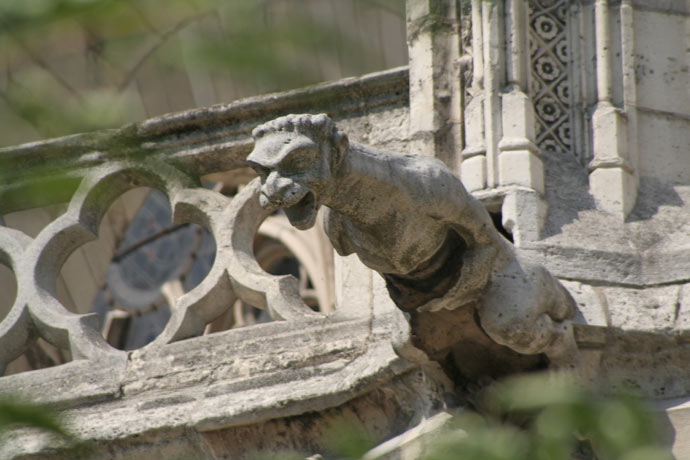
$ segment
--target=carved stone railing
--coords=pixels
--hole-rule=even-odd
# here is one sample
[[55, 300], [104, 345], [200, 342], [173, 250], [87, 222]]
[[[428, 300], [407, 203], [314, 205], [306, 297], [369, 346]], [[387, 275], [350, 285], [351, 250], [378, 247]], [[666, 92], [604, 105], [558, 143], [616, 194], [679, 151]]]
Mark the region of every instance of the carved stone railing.
[[300, 297], [296, 280], [292, 276], [271, 276], [258, 265], [253, 252], [253, 240], [259, 226], [268, 214], [258, 204], [258, 181], [253, 181], [232, 199], [199, 186], [201, 175], [244, 167], [246, 155], [251, 148], [250, 130], [258, 123], [277, 114], [308, 110], [329, 110], [341, 118], [356, 119], [374, 110], [407, 105], [407, 70], [400, 69], [357, 79], [351, 79], [274, 96], [252, 98], [235, 103], [164, 116], [114, 130], [73, 136], [0, 150], [0, 214], [69, 200], [67, 211], [45, 228], [33, 239], [18, 231], [0, 226], [0, 261], [14, 272], [17, 280], [17, 296], [9, 313], [0, 323], [0, 363], [8, 363], [23, 353], [29, 343], [39, 337], [59, 348], [69, 350], [74, 360], [105, 361], [124, 358], [127, 353], [110, 346], [101, 335], [96, 314], [75, 314], [60, 303], [56, 290], [56, 280], [62, 266], [73, 251], [97, 237], [101, 219], [114, 200], [130, 189], [148, 187], [162, 191], [171, 203], [175, 223], [195, 223], [207, 229], [215, 239], [217, 249], [214, 265], [202, 282], [171, 305], [172, 316], [161, 334], [146, 347], [153, 348], [202, 334], [206, 325], [231, 307], [230, 298], [238, 298], [250, 305], [267, 311], [274, 320], [311, 321], [325, 316], [308, 307]]
[[[13, 270], [18, 292], [9, 313], [0, 321], [0, 362], [3, 366], [15, 359], [39, 338], [71, 354], [71, 361], [61, 365], [0, 377], [0, 397], [17, 394], [36, 402], [50, 403], [66, 412], [67, 427], [79, 439], [96, 443], [101, 448], [127, 449], [122, 444], [149, 431], [184, 447], [177, 453], [209, 450], [197, 445], [206, 433], [342, 405], [382, 385], [397, 385], [401, 378], [416, 379], [415, 366], [395, 353], [409, 344], [409, 326], [370, 272], [363, 275], [371, 294], [331, 313], [315, 312], [302, 301], [296, 279], [289, 276], [274, 276], [261, 269], [252, 246], [260, 224], [271, 214], [258, 206], [259, 181], [249, 181], [233, 198], [200, 186], [203, 176], [246, 167], [245, 158], [252, 148], [251, 129], [262, 122], [283, 114], [299, 112], [327, 112], [361, 142], [401, 150], [406, 142], [408, 105], [407, 69], [402, 68], [290, 92], [247, 99], [234, 103], [167, 115], [114, 130], [69, 136], [0, 150], [0, 215], [53, 204], [68, 203], [66, 211], [33, 237], [7, 227], [0, 227], [0, 262]], [[113, 202], [129, 190], [144, 187], [161, 190], [172, 206], [174, 224], [189, 223], [204, 227], [216, 240], [216, 255], [210, 271], [201, 282], [170, 305], [171, 316], [162, 332], [144, 348], [124, 351], [114, 348], [102, 337], [97, 313], [77, 314], [60, 302], [56, 283], [62, 267], [74, 251], [97, 238], [101, 221]], [[206, 325], [230, 309], [236, 299], [268, 312], [275, 322], [202, 336]], [[43, 456], [55, 441], [32, 432], [32, 443], [25, 443], [27, 433], [15, 429], [0, 448], [0, 457]], [[425, 383], [414, 392], [408, 407], [424, 403], [430, 409], [439, 405], [433, 384]], [[420, 415], [395, 401], [386, 436], [399, 433], [404, 419]], [[385, 128], [373, 134], [370, 126]], [[156, 441], [148, 447], [157, 453]]]
[[213, 191], [195, 187], [193, 178], [162, 162], [149, 161], [113, 163], [94, 168], [86, 175], [71, 201], [67, 212], [47, 227], [32, 241], [16, 231], [3, 231], [2, 249], [4, 258], [17, 274], [18, 294], [11, 312], [0, 327], [0, 359], [8, 363], [22, 352], [32, 330], [56, 346], [69, 349], [74, 358], [96, 359], [118, 353], [110, 348], [102, 338], [91, 316], [72, 314], [57, 300], [56, 278], [63, 263], [74, 250], [96, 237], [102, 216], [114, 200], [129, 189], [144, 186], [162, 190], [169, 198], [174, 210], [175, 223], [195, 223], [208, 229], [219, 243], [214, 265], [204, 281], [182, 297], [172, 306], [173, 316], [156, 343], [166, 343], [203, 334], [205, 325], [229, 308], [227, 298], [237, 297], [249, 304], [268, 311], [274, 320], [308, 320], [318, 316], [300, 299], [296, 279], [289, 276], [278, 277], [265, 273], [254, 259], [252, 245], [256, 231], [267, 214], [258, 205], [258, 189], [256, 179], [231, 200]]

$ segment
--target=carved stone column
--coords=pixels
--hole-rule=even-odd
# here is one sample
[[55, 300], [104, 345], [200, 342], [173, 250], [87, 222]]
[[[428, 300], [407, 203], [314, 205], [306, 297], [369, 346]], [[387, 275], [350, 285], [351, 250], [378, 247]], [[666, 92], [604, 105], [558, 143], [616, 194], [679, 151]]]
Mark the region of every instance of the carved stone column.
[[527, 15], [525, 2], [518, 0], [507, 1], [506, 21], [506, 68], [508, 92], [502, 96], [502, 138], [499, 144], [499, 185], [522, 185], [542, 193], [544, 189], [543, 176], [543, 166], [539, 156], [540, 151], [534, 143], [535, 134], [533, 105], [531, 99], [527, 94], [529, 58], [527, 52]]
[[410, 103], [410, 153], [429, 155], [442, 159], [451, 170], [458, 172], [459, 154], [462, 148], [462, 94], [459, 63], [460, 47], [459, 5], [455, 2], [441, 2], [434, 0], [407, 0], [407, 35], [409, 55]]
[[542, 196], [544, 191], [544, 173], [539, 148], [536, 144], [534, 105], [529, 89], [530, 54], [528, 44], [529, 19], [527, 2], [520, 0], [484, 1], [476, 0], [472, 4], [472, 43], [473, 77], [470, 92], [472, 99], [465, 110], [465, 136], [466, 146], [462, 153], [461, 179], [469, 191], [476, 191], [501, 187], [505, 190], [502, 208], [503, 224], [512, 233], [517, 244], [526, 239], [537, 240], [544, 220], [545, 206]]
[[[590, 177], [590, 190], [595, 200], [597, 208], [618, 216], [623, 220], [632, 209], [636, 201], [638, 179], [629, 149], [628, 137], [629, 133], [629, 119], [623, 111], [614, 105], [613, 94], [613, 63], [611, 50], [614, 43], [611, 31], [612, 18], [610, 0], [597, 0], [595, 4], [595, 40], [597, 104], [592, 117], [593, 147], [593, 159], [589, 165]], [[634, 93], [634, 88], [630, 88], [630, 84], [634, 84], [634, 73], [623, 76], [624, 92], [628, 98], [628, 106], [630, 106], [630, 98]], [[629, 25], [632, 17], [629, 2], [625, 2], [621, 8], [621, 21]], [[630, 64], [631, 55], [626, 58], [625, 52], [633, 48], [623, 32], [621, 45], [626, 63]], [[624, 88], [627, 80], [629, 88]]]
[[[506, 76], [508, 92], [502, 95], [502, 138], [498, 145], [499, 155], [498, 174], [499, 186], [520, 186], [526, 189], [510, 193], [505, 199], [503, 205], [503, 225], [512, 232], [517, 244], [523, 239], [538, 239], [544, 219], [546, 207], [542, 197], [544, 190], [544, 170], [540, 157], [541, 151], [535, 143], [535, 117], [532, 99], [529, 94], [529, 67], [528, 34], [529, 30], [527, 4], [524, 0], [507, 0], [506, 4], [505, 19], [506, 53]], [[529, 208], [527, 212], [523, 212], [525, 207]]]
[[472, 84], [469, 90], [473, 97], [465, 109], [465, 147], [462, 152], [461, 178], [466, 187], [470, 191], [485, 189], [487, 182], [487, 162], [486, 155], [487, 151], [484, 124], [484, 101], [485, 97], [484, 88], [484, 48], [481, 0], [472, 0], [472, 7]]

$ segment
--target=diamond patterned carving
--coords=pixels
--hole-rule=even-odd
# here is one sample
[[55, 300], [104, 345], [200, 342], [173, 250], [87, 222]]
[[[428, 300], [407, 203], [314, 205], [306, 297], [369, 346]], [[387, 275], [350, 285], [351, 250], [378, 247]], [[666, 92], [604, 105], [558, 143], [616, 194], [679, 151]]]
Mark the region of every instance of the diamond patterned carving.
[[536, 142], [543, 151], [552, 152], [574, 153], [571, 131], [572, 123], [571, 108], [572, 104], [569, 77], [569, 38], [567, 33], [568, 9], [569, 0], [529, 0], [529, 42], [531, 73], [530, 93], [535, 105], [537, 135]]

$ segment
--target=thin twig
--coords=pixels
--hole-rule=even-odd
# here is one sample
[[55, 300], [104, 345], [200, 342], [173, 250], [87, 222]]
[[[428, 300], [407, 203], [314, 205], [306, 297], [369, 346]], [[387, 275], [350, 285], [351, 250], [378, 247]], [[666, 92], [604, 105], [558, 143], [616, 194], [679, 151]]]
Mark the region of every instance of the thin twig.
[[83, 96], [63, 78], [52, 69], [50, 67], [45, 61], [18, 37], [13, 34], [8, 34], [31, 59], [35, 64], [54, 78], [57, 82], [71, 93], [79, 102], [83, 103], [85, 102]]
[[144, 13], [144, 12], [139, 9], [131, 0], [127, 2], [127, 6], [134, 11], [137, 16], [141, 19], [144, 24], [150, 31], [154, 33], [160, 37], [161, 33], [158, 30]]
[[135, 243], [121, 251], [115, 254], [112, 259], [112, 262], [116, 263], [118, 262], [131, 253], [135, 251], [141, 247], [146, 245], [162, 237], [175, 232], [181, 229], [190, 225], [188, 222], [183, 224], [179, 224], [175, 226], [167, 228]]
[[14, 85], [18, 85], [18, 84], [8, 71], [8, 88], [4, 91], [0, 91], [0, 98], [11, 110], [15, 115], [23, 120], [33, 127], [36, 131], [42, 135], [48, 134], [42, 129], [40, 125], [33, 120], [24, 115], [17, 107], [17, 105], [11, 98], [7, 96], [7, 92], [10, 91], [10, 84]]
[[394, 15], [400, 18], [405, 19], [404, 10], [402, 11], [391, 7], [385, 3], [381, 3], [375, 0], [355, 0], [357, 1], [370, 4], [375, 7], [379, 8], [380, 10], [385, 11]]
[[187, 26], [192, 22], [200, 19], [204, 16], [210, 13], [210, 10], [203, 13], [185, 18], [174, 26], [166, 31], [158, 35], [160, 40], [152, 46], [141, 55], [133, 67], [127, 73], [124, 78], [118, 86], [118, 91], [122, 91], [127, 88], [147, 59], [164, 44], [175, 34]]

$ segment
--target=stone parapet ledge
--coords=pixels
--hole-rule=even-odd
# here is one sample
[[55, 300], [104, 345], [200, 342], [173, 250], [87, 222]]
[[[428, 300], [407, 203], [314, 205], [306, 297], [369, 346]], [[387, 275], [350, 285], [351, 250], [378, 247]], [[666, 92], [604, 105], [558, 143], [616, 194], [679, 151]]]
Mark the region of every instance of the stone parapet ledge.
[[581, 376], [593, 382], [606, 392], [614, 393], [634, 391], [643, 396], [655, 400], [660, 400], [683, 397], [690, 394], [690, 385], [687, 380], [687, 363], [690, 358], [690, 338], [687, 331], [672, 333], [661, 333], [660, 331], [628, 330], [618, 327], [605, 327], [576, 324], [574, 328], [576, 339], [583, 358], [583, 364], [579, 372]]
[[[433, 413], [442, 405], [443, 385], [394, 353], [390, 340], [390, 328], [397, 320], [388, 316], [353, 320], [332, 318], [303, 323], [278, 322], [194, 338], [157, 348], [130, 352], [127, 359], [107, 369], [77, 361], [63, 366], [3, 378], [1, 395], [19, 395], [37, 402], [48, 403], [63, 410], [67, 429], [88, 445], [89, 458], [100, 458], [113, 448], [122, 449], [121, 453], [129, 458], [169, 458], [162, 446], [177, 443], [177, 455], [204, 454], [219, 441], [212, 439], [239, 427], [256, 426], [278, 420], [354, 403], [358, 397], [377, 398], [369, 393], [398, 389], [397, 401], [367, 407], [390, 412], [390, 426], [379, 428], [381, 440], [396, 434], [425, 414]], [[55, 439], [27, 429], [17, 429], [9, 433], [0, 447], [0, 458], [70, 458], [70, 451], [55, 447]], [[242, 445], [243, 453], [262, 447], [261, 439], [249, 439]], [[372, 424], [366, 417], [361, 423]]]
[[88, 169], [114, 161], [163, 159], [171, 165], [197, 176], [244, 167], [246, 156], [252, 148], [251, 130], [259, 123], [277, 115], [299, 112], [329, 112], [336, 119], [350, 119], [401, 106], [407, 111], [409, 87], [407, 66], [358, 77], [353, 77], [296, 90], [247, 98], [233, 102], [164, 115], [115, 129], [79, 134], [0, 149], [0, 213], [5, 214], [14, 211], [68, 201]]

